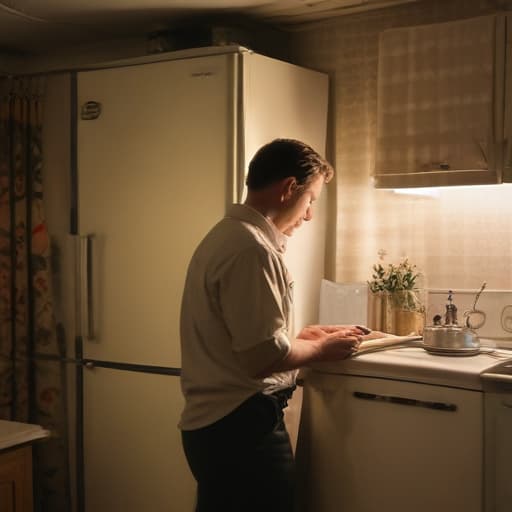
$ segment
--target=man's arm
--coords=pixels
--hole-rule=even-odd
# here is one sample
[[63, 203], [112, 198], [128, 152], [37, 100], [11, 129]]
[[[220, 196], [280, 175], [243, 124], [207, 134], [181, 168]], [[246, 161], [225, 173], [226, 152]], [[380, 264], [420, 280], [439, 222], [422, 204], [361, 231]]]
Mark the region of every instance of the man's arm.
[[291, 341], [290, 349], [284, 358], [280, 359], [260, 373], [256, 376], [262, 378], [276, 372], [294, 370], [314, 362], [327, 361], [333, 361], [345, 359], [355, 352], [361, 340], [363, 335], [368, 333], [368, 329], [356, 326], [308, 326], [301, 331], [296, 339]]

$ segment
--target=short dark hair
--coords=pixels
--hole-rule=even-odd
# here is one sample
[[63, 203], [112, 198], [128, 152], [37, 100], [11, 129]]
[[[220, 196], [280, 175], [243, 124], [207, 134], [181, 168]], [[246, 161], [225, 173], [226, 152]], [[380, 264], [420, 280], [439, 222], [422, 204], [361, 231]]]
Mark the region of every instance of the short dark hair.
[[324, 175], [325, 182], [329, 182], [334, 173], [332, 166], [312, 148], [308, 145], [300, 141], [292, 139], [275, 139], [258, 150], [250, 162], [246, 182], [249, 189], [260, 189], [288, 177], [292, 176], [296, 178], [298, 186], [305, 186], [316, 176], [320, 174]]

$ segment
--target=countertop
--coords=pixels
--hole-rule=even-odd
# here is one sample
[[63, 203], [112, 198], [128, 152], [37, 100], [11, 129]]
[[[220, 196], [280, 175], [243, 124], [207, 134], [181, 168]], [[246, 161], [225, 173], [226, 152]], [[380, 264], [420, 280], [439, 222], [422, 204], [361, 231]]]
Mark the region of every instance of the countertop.
[[45, 438], [50, 436], [50, 432], [38, 425], [4, 420], [0, 420], [0, 450], [27, 443], [39, 439]]
[[491, 349], [484, 347], [482, 353], [470, 356], [448, 356], [432, 355], [419, 346], [415, 347], [395, 348], [358, 355], [343, 361], [313, 364], [310, 368], [316, 372], [384, 378], [482, 391], [483, 387], [481, 374], [492, 367], [512, 358], [512, 351], [501, 349], [491, 353]]

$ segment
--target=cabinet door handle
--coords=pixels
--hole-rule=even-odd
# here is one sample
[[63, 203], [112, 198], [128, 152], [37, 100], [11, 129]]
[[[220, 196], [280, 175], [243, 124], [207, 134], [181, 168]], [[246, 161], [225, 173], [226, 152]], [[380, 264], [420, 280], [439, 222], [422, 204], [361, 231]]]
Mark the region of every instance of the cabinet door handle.
[[426, 408], [449, 412], [454, 412], [458, 409], [456, 404], [441, 402], [428, 401], [405, 397], [375, 394], [366, 392], [354, 391], [353, 396], [358, 399], [373, 401], [389, 402], [395, 404]]

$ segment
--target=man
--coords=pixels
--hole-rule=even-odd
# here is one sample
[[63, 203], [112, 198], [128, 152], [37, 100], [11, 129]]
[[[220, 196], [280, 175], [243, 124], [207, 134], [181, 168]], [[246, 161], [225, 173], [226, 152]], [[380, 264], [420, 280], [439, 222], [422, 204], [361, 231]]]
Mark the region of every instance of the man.
[[290, 318], [292, 307], [292, 283], [282, 259], [287, 237], [313, 216], [313, 205], [320, 195], [324, 184], [332, 178], [333, 168], [310, 147], [296, 140], [277, 139], [261, 148], [250, 162], [247, 180], [248, 193], [245, 204], [234, 204], [222, 220], [210, 231], [199, 245], [190, 262], [182, 300], [181, 323], [182, 360], [182, 387], [185, 398], [185, 406], [180, 423], [185, 454], [198, 485], [197, 512], [293, 511], [294, 465], [289, 438], [283, 423], [283, 409], [294, 388], [295, 370], [311, 362], [344, 359], [356, 350], [364, 331], [356, 326], [308, 326], [301, 331], [296, 339], [290, 339]]

